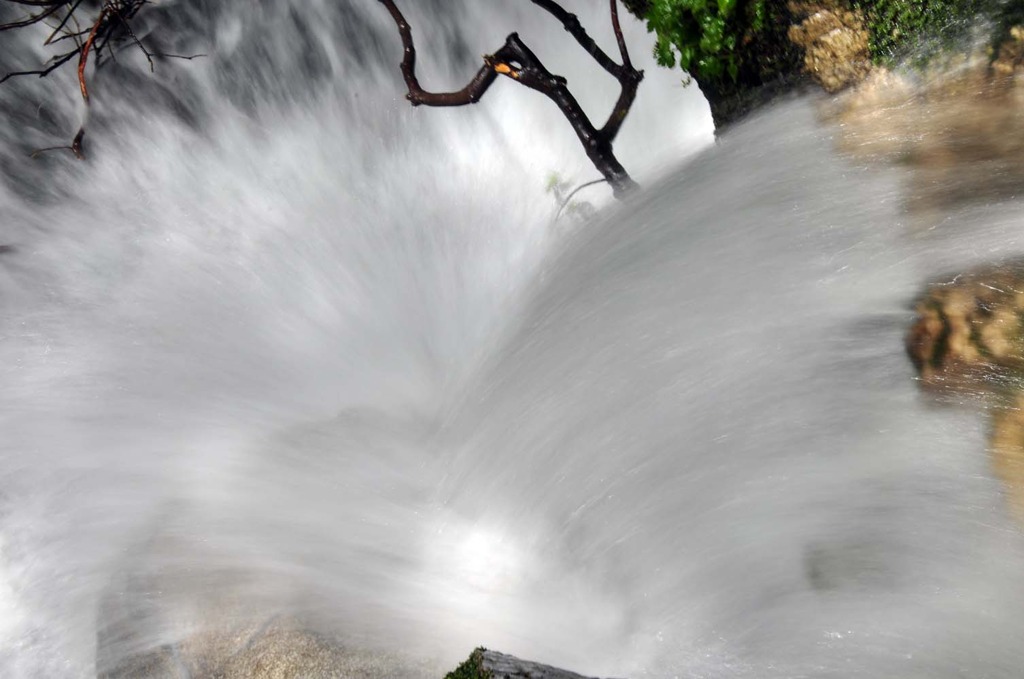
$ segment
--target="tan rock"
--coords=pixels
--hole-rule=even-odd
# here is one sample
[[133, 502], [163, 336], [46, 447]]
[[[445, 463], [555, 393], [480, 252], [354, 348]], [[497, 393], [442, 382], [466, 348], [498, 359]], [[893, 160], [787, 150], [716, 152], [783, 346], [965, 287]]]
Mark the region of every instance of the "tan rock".
[[1024, 26], [1016, 26], [1010, 29], [1008, 38], [999, 48], [991, 67], [994, 74], [998, 77], [1011, 77], [1017, 75], [1024, 70]]
[[829, 93], [837, 92], [864, 79], [871, 70], [869, 51], [869, 35], [862, 18], [858, 12], [833, 2], [813, 3], [794, 3], [789, 4], [794, 14], [807, 16], [800, 23], [789, 28], [788, 36], [791, 41], [804, 49], [804, 70]]
[[277, 617], [258, 623], [246, 623], [233, 628], [220, 625], [191, 635], [177, 643], [168, 644], [124, 658], [113, 668], [100, 673], [100, 679], [126, 679], [138, 677], [153, 679], [369, 679], [397, 677], [424, 678], [440, 676], [440, 666], [390, 653], [353, 647], [337, 639], [309, 628], [300, 621], [289, 617]]
[[961, 390], [988, 394], [987, 402], [991, 410], [989, 449], [993, 470], [1004, 486], [1010, 511], [1019, 521], [1024, 522], [1024, 390], [1020, 385], [1024, 384], [1024, 262], [1012, 262], [999, 267], [989, 267], [934, 283], [928, 288], [917, 304], [917, 318], [907, 336], [907, 349], [925, 385], [932, 388]]
[[924, 73], [898, 74], [878, 69], [860, 85], [823, 106], [823, 117], [837, 125], [839, 149], [864, 161], [894, 163], [907, 170], [908, 180], [903, 198], [907, 212], [915, 216], [914, 224], [928, 229], [952, 206], [975, 202], [993, 202], [1019, 195], [1024, 179], [1024, 78], [1000, 78], [989, 66], [988, 56], [979, 52]]
[[1017, 373], [1024, 374], [1024, 262], [1012, 262], [999, 267], [992, 267], [959, 275], [951, 280], [936, 282], [929, 286], [916, 305], [917, 318], [907, 335], [907, 349], [924, 382], [931, 385], [960, 384], [965, 380], [978, 381]]
[[1010, 511], [1018, 521], [1024, 522], [1024, 392], [1018, 392], [994, 409], [991, 422], [990, 448], [994, 472], [1003, 484]]

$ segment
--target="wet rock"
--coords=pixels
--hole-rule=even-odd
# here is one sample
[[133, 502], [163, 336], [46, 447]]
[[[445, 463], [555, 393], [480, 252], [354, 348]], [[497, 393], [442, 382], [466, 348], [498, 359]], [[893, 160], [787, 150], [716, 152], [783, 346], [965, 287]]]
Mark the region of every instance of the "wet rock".
[[190, 679], [196, 676], [205, 676], [191, 673], [184, 664], [173, 646], [162, 646], [153, 650], [135, 655], [125, 659], [114, 667], [106, 670], [101, 670], [97, 673], [98, 679], [134, 679], [142, 677], [152, 677], [162, 679]]
[[1007, 501], [1011, 514], [1020, 522], [1024, 522], [1024, 391], [1018, 391], [1002, 401], [993, 409], [989, 442], [994, 473], [1004, 485]]
[[447, 674], [445, 679], [588, 679], [582, 675], [554, 667], [520, 659], [514, 656], [487, 649], [481, 647], [474, 650], [468, 659], [453, 671]]
[[1012, 77], [1024, 72], [1024, 26], [1015, 26], [1009, 29], [1007, 39], [1002, 42], [997, 51], [991, 66], [993, 73], [998, 77]]
[[925, 386], [943, 391], [968, 392], [985, 396], [975, 402], [987, 407], [990, 413], [989, 451], [994, 474], [1003, 484], [1010, 513], [1024, 523], [1024, 262], [1017, 261], [994, 267], [986, 267], [931, 284], [916, 304], [917, 316], [907, 335], [907, 350]]
[[958, 275], [930, 285], [915, 306], [917, 317], [907, 336], [907, 350], [923, 381], [928, 384], [961, 384], [968, 379], [977, 386], [989, 384], [995, 387], [1017, 384], [1017, 380], [1024, 375], [1024, 262], [1014, 262], [998, 267], [988, 268]]
[[113, 666], [98, 673], [99, 679], [126, 679], [140, 677], [151, 679], [369, 679], [384, 677], [426, 678], [439, 676], [436, 667], [393, 654], [351, 647], [340, 640], [311, 629], [296, 619], [281, 617], [254, 624], [214, 628], [193, 634], [180, 641], [123, 657]]
[[[710, 44], [717, 44], [726, 33], [729, 48], [710, 52], [713, 60], [727, 54], [731, 69], [702, 70], [698, 67], [694, 76], [709, 104], [717, 127], [729, 125], [784, 94], [802, 90], [808, 82], [814, 82], [830, 93], [838, 93], [860, 83], [884, 66], [902, 62], [918, 74], [931, 70], [948, 71], [977, 51], [983, 51], [984, 70], [993, 73], [1019, 73], [1024, 61], [1024, 28], [1019, 3], [948, 3], [940, 9], [920, 0], [887, 0], [883, 2], [859, 2], [852, 0], [769, 0], [757, 3], [724, 3], [736, 10], [721, 10], [726, 23], [704, 22], [705, 3], [653, 2], [649, 0], [627, 0], [625, 6], [635, 15], [648, 18], [649, 25], [663, 43], [671, 43], [682, 51], [705, 50], [702, 38], [707, 30]], [[999, 44], [994, 50], [977, 49], [979, 45]]]
[[908, 171], [904, 201], [907, 212], [920, 217], [916, 224], [929, 229], [952, 207], [968, 204], [990, 203], [1017, 197], [1024, 182], [1024, 78], [999, 76], [990, 66], [988, 55], [981, 51], [915, 75], [877, 69], [860, 85], [822, 105], [823, 118], [836, 125], [839, 150], [865, 162], [894, 164]]

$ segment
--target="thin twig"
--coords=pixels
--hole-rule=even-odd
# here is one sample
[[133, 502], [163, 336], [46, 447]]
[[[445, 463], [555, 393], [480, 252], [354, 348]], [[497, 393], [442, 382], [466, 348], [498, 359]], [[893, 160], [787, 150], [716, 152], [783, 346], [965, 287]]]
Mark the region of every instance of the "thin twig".
[[602, 179], [593, 180], [582, 184], [569, 193], [561, 203], [556, 213], [553, 221], [557, 221], [564, 209], [578, 192], [585, 188], [598, 184], [607, 182], [607, 179], [602, 178]]
[[[85, 0], [7, 0], [12, 3], [44, 9], [23, 20], [0, 25], [0, 31], [19, 28], [39, 23], [46, 25], [46, 19], [62, 10], [66, 10], [43, 42], [46, 47], [71, 40], [75, 47], [53, 57], [52, 62], [44, 68], [11, 72], [0, 77], [0, 84], [14, 77], [33, 75], [44, 77], [77, 57], [77, 77], [87, 116], [90, 103], [90, 96], [86, 74], [90, 55], [95, 54], [94, 67], [99, 67], [104, 59], [104, 49], [109, 59], [116, 60], [118, 44], [129, 39], [142, 51], [150, 65], [150, 71], [154, 70], [154, 55], [137, 36], [129, 21], [150, 0], [103, 0], [99, 9], [84, 28], [79, 21], [79, 11]], [[85, 128], [84, 123], [79, 128], [70, 146], [57, 146], [38, 150], [31, 156], [54, 150], [69, 150], [78, 158], [84, 158], [83, 147]], [[166, 55], [188, 59], [195, 58], [177, 55]]]
[[3, 31], [28, 26], [40, 22], [48, 17], [59, 9], [59, 5], [55, 5], [40, 14], [36, 15], [31, 15], [23, 20], [0, 25], [0, 31]]
[[152, 58], [152, 54], [148, 51], [138, 38], [122, 13], [115, 7], [114, 11], [126, 31], [137, 46], [144, 54], [148, 62], [151, 72], [154, 72], [154, 63]]
[[69, 20], [74, 14], [83, 1], [84, 0], [76, 0], [76, 2], [69, 8], [67, 13], [63, 19], [44, 42], [43, 45], [49, 45], [58, 32], [62, 30]]
[[75, 50], [59, 57], [58, 60], [45, 69], [28, 71], [11, 72], [0, 78], [0, 84], [12, 77], [30, 75], [38, 75], [44, 77], [72, 59], [79, 52]]
[[55, 146], [36, 150], [30, 153], [28, 157], [35, 159], [40, 155], [51, 151], [62, 150], [68, 150], [74, 152], [74, 148], [71, 146]]
[[192, 60], [198, 58], [204, 58], [209, 55], [203, 53], [191, 55], [181, 55], [157, 52], [152, 55], [154, 56], [164, 58], [176, 58], [186, 60]]

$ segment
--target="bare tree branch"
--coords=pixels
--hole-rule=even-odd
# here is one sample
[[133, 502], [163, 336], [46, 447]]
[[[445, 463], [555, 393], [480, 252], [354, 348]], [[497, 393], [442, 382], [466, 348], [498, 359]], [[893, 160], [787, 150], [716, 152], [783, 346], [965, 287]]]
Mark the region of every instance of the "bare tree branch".
[[11, 28], [18, 28], [31, 25], [39, 22], [48, 17], [59, 9], [59, 5], [54, 5], [38, 15], [31, 15], [23, 20], [13, 22], [0, 26], [0, 30], [10, 29]]
[[[87, 71], [90, 55], [95, 54], [94, 69], [103, 61], [104, 48], [109, 58], [114, 58], [115, 48], [129, 40], [144, 54], [152, 71], [154, 67], [154, 56], [190, 59], [204, 55], [158, 55], [148, 50], [132, 29], [130, 21], [149, 0], [103, 0], [97, 13], [84, 26], [79, 21], [78, 12], [85, 0], [6, 0], [12, 3], [44, 9], [24, 19], [0, 25], [0, 32], [38, 24], [65, 8], [64, 16], [51, 31], [43, 44], [49, 46], [68, 41], [73, 43], [74, 47], [53, 57], [51, 64], [41, 69], [9, 72], [0, 77], [0, 84], [14, 77], [33, 75], [44, 77], [77, 57], [77, 78], [87, 115], [90, 102], [90, 95], [87, 79]], [[52, 150], [70, 150], [79, 159], [84, 158], [83, 143], [85, 128], [84, 123], [79, 128], [70, 146], [57, 146], [39, 150], [33, 156]]]
[[508, 36], [504, 47], [492, 57], [497, 60], [494, 67], [496, 71], [513, 79], [525, 86], [540, 92], [555, 103], [572, 126], [588, 157], [601, 174], [607, 179], [617, 197], [621, 197], [636, 186], [623, 167], [614, 156], [612, 149], [612, 140], [596, 130], [578, 102], [568, 89], [565, 78], [550, 73], [531, 50], [521, 40], [515, 32]]
[[435, 93], [424, 90], [415, 75], [416, 53], [410, 25], [393, 0], [379, 0], [388, 10], [396, 24], [403, 44], [403, 59], [400, 66], [408, 91], [407, 98], [413, 105], [456, 106], [476, 103], [493, 83], [497, 75], [503, 75], [545, 95], [555, 103], [572, 126], [591, 161], [612, 187], [616, 197], [621, 198], [637, 186], [615, 157], [612, 148], [612, 143], [633, 102], [643, 74], [631, 66], [618, 19], [616, 0], [611, 0], [611, 19], [623, 60], [623, 65], [617, 64], [591, 39], [575, 16], [551, 0], [530, 0], [559, 19], [565, 28], [594, 59], [620, 82], [621, 92], [609, 119], [601, 130], [596, 129], [568, 88], [565, 78], [550, 73], [534, 52], [514, 32], [507, 37], [504, 45], [493, 54], [484, 56], [481, 68], [466, 87], [456, 92]]
[[[127, 20], [119, 10], [115, 6], [114, 11], [123, 27], [134, 43], [142, 52], [147, 60], [151, 72], [155, 71], [154, 67], [153, 56], [146, 48], [136, 35]], [[114, 52], [108, 49], [113, 56]], [[109, 44], [109, 40], [104, 44]]]
[[623, 69], [631, 69], [632, 67], [628, 52], [619, 21], [617, 7], [617, 0], [610, 0], [610, 13], [613, 27], [623, 64]]
[[397, 26], [403, 45], [403, 58], [400, 68], [408, 88], [407, 99], [415, 106], [423, 104], [430, 106], [460, 106], [477, 102], [495, 80], [497, 76], [491, 64], [485, 59], [485, 63], [466, 87], [456, 92], [435, 93], [426, 91], [421, 87], [415, 74], [416, 53], [410, 26], [404, 16], [392, 0], [380, 0], [389, 11]]
[[40, 149], [34, 151], [29, 155], [33, 159], [44, 153], [59, 150], [66, 150], [71, 151], [73, 155], [80, 160], [85, 158], [82, 149], [82, 140], [84, 136], [84, 127], [79, 130], [70, 146], [57, 146]]
[[28, 75], [37, 75], [44, 77], [61, 66], [69, 61], [79, 53], [75, 50], [59, 57], [47, 69], [28, 71], [11, 72], [0, 78], [0, 84], [10, 78]]
[[83, 1], [84, 0], [77, 0], [74, 4], [70, 6], [64, 18], [53, 30], [44, 43], [44, 45], [49, 45], [56, 35], [64, 28], [68, 21], [74, 14]]
[[583, 48], [611, 75], [618, 77], [621, 67], [612, 60], [596, 43], [587, 33], [575, 14], [569, 12], [552, 0], [530, 0], [536, 5], [550, 13], [562, 23], [566, 31], [570, 33]]
[[89, 35], [79, 53], [79, 61], [77, 71], [81, 94], [86, 105], [90, 104], [88, 90], [85, 78], [85, 71], [88, 59], [89, 53], [95, 40], [100, 27], [108, 16], [110, 12], [107, 6], [100, 13], [93, 25]]

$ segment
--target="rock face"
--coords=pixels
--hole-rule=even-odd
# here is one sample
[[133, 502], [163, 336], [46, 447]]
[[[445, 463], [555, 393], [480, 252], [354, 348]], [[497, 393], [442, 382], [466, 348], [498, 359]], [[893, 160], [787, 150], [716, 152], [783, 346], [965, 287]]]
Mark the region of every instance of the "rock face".
[[993, 470], [1004, 486], [1010, 511], [1019, 520], [1024, 521], [1024, 262], [1018, 261], [999, 266], [980, 269], [931, 284], [916, 304], [917, 317], [907, 336], [907, 350], [926, 387], [945, 391], [959, 390], [985, 394], [991, 417], [989, 448]]
[[[209, 631], [194, 635], [179, 643], [165, 645], [124, 659], [114, 667], [98, 670], [98, 679], [292, 679], [422, 679], [441, 676], [434, 668], [414, 665], [396, 656], [344, 648], [335, 641], [304, 628], [291, 618], [274, 618], [261, 625]], [[483, 648], [476, 648], [468, 659], [446, 675], [444, 679], [590, 679], [579, 674]]]
[[1010, 511], [1019, 522], [1024, 522], [1024, 391], [1019, 391], [993, 409], [989, 443], [993, 469], [997, 477], [1003, 482]]
[[946, 68], [920, 73], [913, 77], [877, 67], [863, 83], [823, 105], [823, 115], [837, 125], [838, 148], [862, 161], [892, 163], [909, 171], [904, 201], [907, 212], [921, 218], [921, 227], [930, 229], [948, 208], [961, 204], [994, 202], [1019, 195], [1024, 179], [1024, 71], [1020, 60], [1024, 53], [1024, 29], [1014, 28], [1010, 40], [1002, 44], [995, 62], [983, 51], [961, 56]]
[[[978, 42], [970, 27], [985, 25], [987, 43], [996, 47], [984, 59], [998, 75], [1020, 71], [1024, 57], [1024, 12], [1020, 3], [995, 0], [746, 0], [739, 2], [702, 3], [667, 0], [624, 0], [628, 10], [647, 21], [657, 35], [660, 55], [667, 43], [687, 58], [678, 60], [693, 75], [708, 101], [717, 127], [729, 124], [777, 96], [813, 82], [832, 94], [860, 83], [883, 66], [907, 60], [921, 69], [963, 59]], [[728, 68], [704, 68], [707, 63], [728, 64]]]
[[438, 676], [437, 669], [393, 655], [348, 647], [337, 640], [314, 631], [293, 618], [279, 617], [256, 624], [208, 629], [179, 641], [140, 651], [98, 668], [98, 679], [300, 679], [373, 679], [387, 677], [429, 678]]
[[804, 51], [803, 66], [805, 72], [827, 92], [834, 93], [863, 80], [872, 69], [869, 51], [869, 34], [861, 13], [839, 3], [825, 1], [821, 2], [790, 2], [789, 7], [794, 16], [802, 19], [788, 29], [788, 38]]
[[514, 656], [487, 649], [481, 647], [474, 650], [468, 659], [453, 671], [447, 674], [445, 679], [589, 679], [581, 675], [554, 667], [520, 659]]
[[917, 318], [907, 337], [907, 350], [922, 379], [928, 384], [961, 383], [965, 380], [981, 385], [987, 382], [998, 388], [1024, 372], [1024, 262], [1015, 262], [998, 267], [976, 271], [952, 277], [950, 281], [933, 283], [916, 305]]
[[1019, 75], [1024, 69], [1024, 26], [1013, 26], [1008, 31], [1007, 37], [999, 47], [992, 65], [993, 72], [1000, 77], [1008, 77]]

